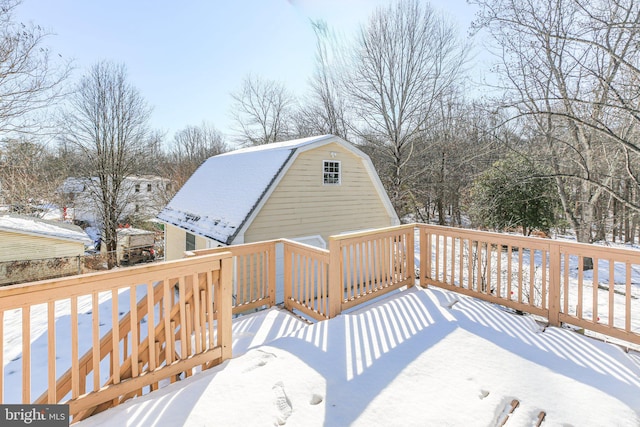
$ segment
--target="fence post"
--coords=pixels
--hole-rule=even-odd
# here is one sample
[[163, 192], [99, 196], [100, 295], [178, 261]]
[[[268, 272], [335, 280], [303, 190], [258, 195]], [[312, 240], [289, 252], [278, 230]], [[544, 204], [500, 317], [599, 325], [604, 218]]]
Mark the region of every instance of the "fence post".
[[328, 317], [332, 318], [341, 313], [343, 296], [342, 281], [342, 256], [340, 246], [340, 242], [333, 236], [329, 236], [329, 281], [328, 285], [329, 301], [329, 310]]
[[269, 246], [268, 253], [268, 282], [269, 302], [269, 306], [272, 307], [276, 305], [276, 242], [272, 242]]
[[225, 253], [223, 258], [220, 261], [220, 272], [218, 288], [216, 293], [216, 297], [219, 303], [217, 304], [218, 312], [218, 345], [220, 345], [222, 352], [221, 357], [222, 361], [232, 358], [232, 308], [233, 304], [232, 295], [232, 276], [233, 266], [231, 253]]
[[553, 326], [560, 326], [559, 316], [560, 308], [560, 297], [561, 293], [560, 288], [560, 260], [561, 258], [559, 244], [551, 242], [549, 249], [549, 323]]
[[406, 258], [407, 262], [407, 268], [409, 276], [412, 280], [410, 282], [407, 286], [407, 288], [412, 288], [415, 284], [415, 228], [411, 226], [408, 230], [407, 243], [407, 254]]
[[420, 232], [419, 236], [420, 242], [420, 285], [423, 287], [428, 287], [428, 283], [427, 280], [430, 276], [431, 272], [431, 251], [432, 247], [431, 242], [431, 235], [428, 231], [427, 226], [422, 225], [419, 226]]
[[[292, 255], [289, 247], [289, 243], [285, 241], [283, 244], [283, 269], [284, 305], [287, 310], [293, 311], [291, 304], [291, 299], [293, 296], [292, 285], [293, 281], [292, 264], [291, 259]], [[300, 299], [300, 288], [299, 290], [300, 283], [296, 282], [297, 287], [296, 291], [296, 298]], [[297, 266], [298, 271], [299, 270], [300, 266]]]

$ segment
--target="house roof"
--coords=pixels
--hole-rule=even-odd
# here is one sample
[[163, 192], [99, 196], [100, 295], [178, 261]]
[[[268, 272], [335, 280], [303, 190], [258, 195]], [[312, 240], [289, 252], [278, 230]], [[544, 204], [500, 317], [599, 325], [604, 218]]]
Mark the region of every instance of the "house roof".
[[199, 235], [213, 239], [224, 244], [231, 244], [250, 217], [263, 201], [278, 177], [291, 163], [297, 152], [333, 142], [341, 144], [367, 159], [366, 155], [338, 137], [331, 135], [324, 135], [240, 149], [212, 157], [203, 163], [157, 217], [163, 221]]
[[33, 217], [11, 214], [0, 215], [0, 230], [8, 232], [25, 234], [71, 241], [80, 242], [86, 244], [91, 244], [92, 242], [88, 235], [78, 226], [66, 223], [55, 221], [45, 220]]

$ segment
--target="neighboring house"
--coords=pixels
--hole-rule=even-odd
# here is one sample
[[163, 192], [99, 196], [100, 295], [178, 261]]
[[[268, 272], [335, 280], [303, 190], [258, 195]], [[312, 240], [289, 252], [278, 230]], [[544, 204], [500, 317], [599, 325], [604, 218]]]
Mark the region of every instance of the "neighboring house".
[[165, 259], [181, 259], [185, 250], [215, 247], [281, 238], [289, 238], [324, 247], [330, 235], [365, 229], [385, 227], [400, 224], [397, 215], [368, 156], [341, 138], [331, 135], [325, 135], [246, 148], [212, 157], [202, 164], [157, 217], [165, 224]]
[[[129, 218], [134, 218], [146, 220], [154, 218], [165, 204], [167, 199], [166, 195], [171, 192], [171, 181], [165, 178], [154, 176], [130, 176], [124, 179], [122, 195], [125, 208], [120, 220], [125, 221]], [[70, 217], [75, 221], [84, 222], [92, 226], [100, 227], [100, 211], [92, 195], [97, 187], [97, 178], [81, 178], [69, 177], [63, 183], [60, 190], [64, 197], [66, 217]]]
[[0, 284], [7, 284], [77, 274], [81, 266], [81, 257], [85, 251], [85, 245], [89, 245], [93, 242], [80, 227], [66, 223], [44, 220], [38, 218], [11, 214], [0, 215]]

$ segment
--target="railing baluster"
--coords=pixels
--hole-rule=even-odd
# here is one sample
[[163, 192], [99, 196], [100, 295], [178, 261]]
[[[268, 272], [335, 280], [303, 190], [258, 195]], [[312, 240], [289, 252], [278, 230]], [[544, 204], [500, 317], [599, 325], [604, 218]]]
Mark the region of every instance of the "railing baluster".
[[213, 292], [213, 275], [211, 271], [207, 271], [206, 276], [206, 304], [208, 316], [208, 342], [209, 344], [208, 349], [211, 349], [215, 346], [214, 341], [214, 334], [213, 325], [214, 321], [213, 304], [214, 299]]
[[518, 302], [522, 304], [523, 298], [522, 300], [523, 294], [523, 252], [524, 248], [520, 245], [518, 248]]
[[549, 305], [547, 301], [547, 292], [548, 288], [547, 273], [547, 251], [544, 249], [540, 251], [542, 260], [541, 261], [541, 302], [540, 307], [544, 309], [548, 309]]
[[[56, 358], [55, 307], [55, 301], [49, 301], [47, 309], [48, 351], [48, 380], [47, 403], [52, 404], [57, 403], [56, 386]], [[2, 361], [2, 312], [0, 312], [0, 366], [3, 366]], [[2, 383], [0, 379], [0, 402], [2, 402], [2, 392], [1, 394]]]
[[570, 288], [569, 279], [569, 254], [565, 252], [564, 255], [564, 266], [563, 264], [564, 272], [564, 279], [563, 283], [564, 293], [564, 307], [563, 314], [569, 314], [569, 286]]
[[476, 261], [476, 292], [481, 293], [482, 291], [482, 243], [479, 239], [475, 241], [476, 255], [475, 257]]
[[455, 272], [456, 266], [455, 257], [456, 239], [453, 235], [451, 238], [451, 281], [450, 283], [452, 286], [455, 285]]
[[502, 251], [503, 245], [498, 244], [496, 250], [497, 257], [496, 264], [496, 285], [495, 296], [499, 298], [503, 298], [501, 286], [502, 286]]
[[93, 382], [93, 391], [98, 391], [101, 386], [100, 373], [100, 340], [99, 317], [99, 296], [97, 291], [94, 291], [91, 296], [92, 298], [92, 360]]
[[584, 273], [584, 257], [580, 256], [578, 258], [578, 292], [576, 308], [576, 314], [578, 318], [582, 318], [583, 311], [582, 310], [583, 303]]
[[117, 385], [120, 381], [120, 354], [119, 343], [120, 345], [119, 328], [115, 326], [119, 324], [118, 299], [118, 290], [113, 288], [111, 297], [112, 313], [111, 326], [112, 324], [112, 345], [111, 362], [113, 383]]
[[598, 316], [598, 304], [599, 282], [599, 277], [598, 279], [599, 269], [598, 267], [599, 261], [597, 258], [593, 258], [593, 267], [592, 290], [592, 321], [595, 323], [599, 321]]
[[445, 283], [449, 283], [447, 280], [447, 271], [448, 265], [447, 261], [448, 251], [448, 235], [443, 235], [443, 277], [442, 282]]
[[[27, 404], [31, 403], [31, 398], [30, 394], [31, 386], [31, 350], [30, 311], [31, 306], [27, 305], [22, 307], [22, 382], [22, 403]], [[72, 317], [72, 325], [73, 323], [73, 315]], [[76, 323], [77, 321], [77, 314], [76, 316]]]
[[615, 279], [615, 264], [613, 259], [609, 259], [609, 263], [609, 321], [608, 325], [611, 327], [615, 326], [614, 315]]
[[186, 319], [187, 315], [186, 300], [185, 280], [184, 276], [180, 276], [178, 281], [179, 291], [179, 297], [180, 313], [179, 317], [180, 319], [180, 359], [186, 359], [187, 355], [187, 337], [186, 330], [187, 324]]
[[512, 290], [513, 286], [512, 281], [512, 275], [513, 253], [513, 249], [510, 243], [507, 247], [507, 292], [506, 296], [509, 301], [513, 301]]
[[164, 316], [163, 314], [165, 329], [165, 366], [170, 365], [173, 361], [174, 349], [172, 345], [173, 328], [171, 322], [171, 294], [174, 287], [170, 287], [169, 279], [165, 277], [163, 284]]
[[441, 282], [440, 273], [439, 275], [440, 269], [440, 237], [439, 233], [434, 235], [435, 239], [435, 277], [434, 279], [439, 282]]
[[631, 263], [627, 261], [625, 264], [625, 270], [626, 274], [625, 281], [625, 332], [631, 332], [631, 272], [632, 268]]
[[[153, 283], [150, 280], [147, 284], [147, 336], [149, 357], [148, 361], [149, 367], [149, 371], [153, 371], [157, 368], [156, 361], [156, 353], [155, 318], [155, 291]], [[160, 305], [160, 312], [162, 307]]]
[[492, 251], [492, 245], [490, 242], [486, 242], [486, 257], [487, 261], [486, 261], [484, 293], [491, 294], [491, 283], [492, 271], [491, 267]]
[[529, 248], [529, 300], [528, 304], [535, 307], [535, 291], [534, 287], [535, 279], [535, 251], [533, 248]]
[[[72, 398], [77, 398], [80, 393], [79, 353], [78, 318], [78, 300], [76, 295], [72, 296], [70, 301], [71, 307], [71, 337], [72, 379]], [[85, 377], [81, 379], [85, 382]]]
[[139, 325], [136, 307], [137, 305], [136, 286], [132, 285], [129, 289], [130, 297], [130, 310], [131, 332], [131, 359], [132, 377], [134, 378], [139, 375], [138, 366], [139, 359], [138, 350], [139, 336], [138, 329]]
[[202, 352], [201, 330], [200, 315], [200, 282], [198, 273], [194, 273], [192, 278], [193, 294], [193, 319], [194, 335], [195, 351], [197, 355]]

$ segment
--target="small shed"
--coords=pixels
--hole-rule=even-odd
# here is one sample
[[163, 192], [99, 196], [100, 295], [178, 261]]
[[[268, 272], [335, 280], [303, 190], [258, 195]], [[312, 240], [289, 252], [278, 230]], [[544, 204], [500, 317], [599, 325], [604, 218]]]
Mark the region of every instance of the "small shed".
[[63, 276], [78, 273], [81, 267], [81, 257], [85, 251], [85, 245], [90, 245], [92, 242], [88, 235], [78, 226], [61, 222], [45, 220], [33, 217], [10, 214], [0, 215], [0, 284], [15, 283]]
[[323, 246], [331, 235], [352, 231], [398, 225], [399, 220], [369, 157], [351, 144], [334, 135], [324, 135], [241, 149], [209, 158], [195, 172], [157, 217], [165, 224], [166, 259], [182, 258], [184, 250], [208, 248], [280, 238], [290, 238]]

